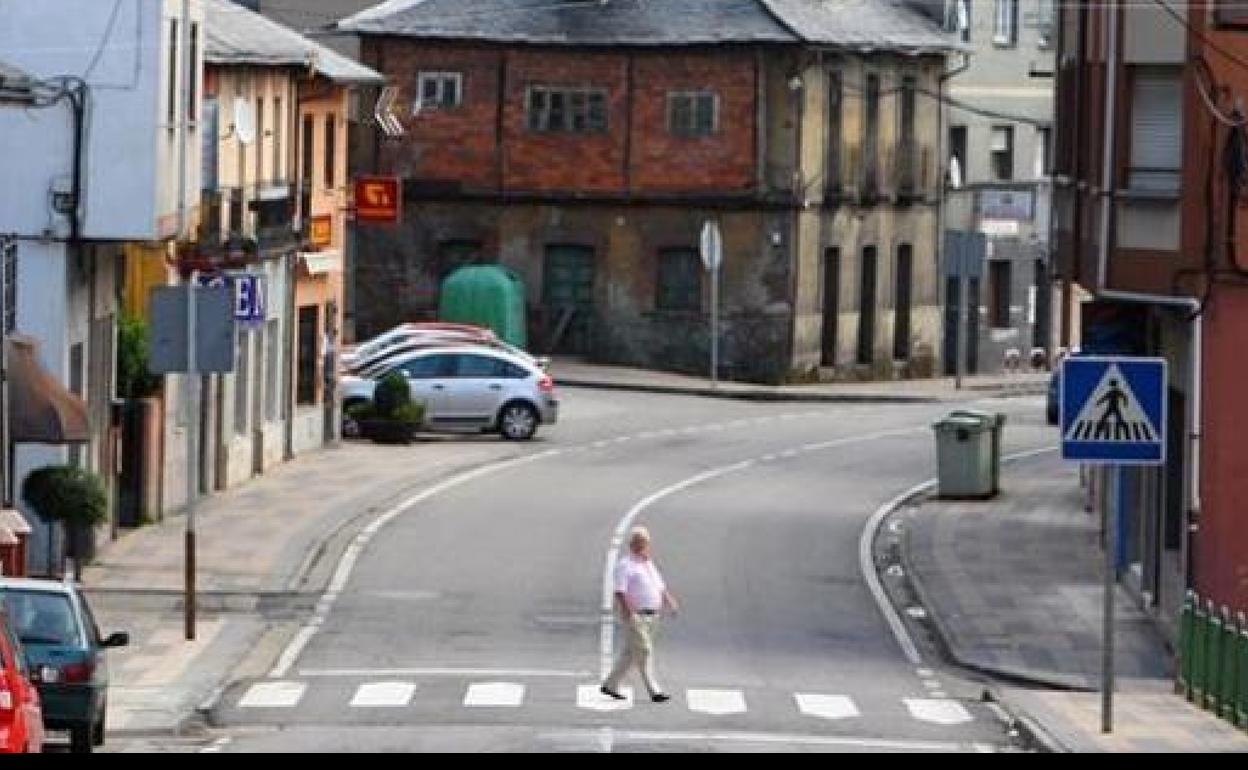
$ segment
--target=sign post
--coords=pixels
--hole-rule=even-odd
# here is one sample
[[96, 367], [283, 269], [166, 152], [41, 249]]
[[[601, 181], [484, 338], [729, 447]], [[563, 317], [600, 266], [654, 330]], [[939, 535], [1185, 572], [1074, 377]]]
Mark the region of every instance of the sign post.
[[704, 224], [701, 235], [700, 252], [704, 266], [711, 274], [710, 340], [711, 353], [710, 376], [712, 389], [717, 387], [719, 364], [719, 279], [722, 260], [722, 238], [717, 222], [708, 219]]
[[1110, 508], [1104, 515], [1105, 546], [1102, 696], [1102, 729], [1106, 734], [1113, 731], [1115, 589], [1118, 570], [1118, 529], [1124, 503], [1121, 487], [1122, 465], [1165, 465], [1167, 427], [1166, 396], [1167, 369], [1165, 359], [1120, 357], [1070, 357], [1064, 361], [1061, 376], [1061, 407], [1062, 457], [1066, 460], [1108, 466]]

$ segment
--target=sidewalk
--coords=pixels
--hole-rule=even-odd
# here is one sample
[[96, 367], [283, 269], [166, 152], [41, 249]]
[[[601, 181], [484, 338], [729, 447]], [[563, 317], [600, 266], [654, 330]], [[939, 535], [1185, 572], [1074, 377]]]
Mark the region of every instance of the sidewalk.
[[419, 442], [407, 447], [351, 443], [305, 455], [239, 487], [202, 500], [197, 508], [197, 546], [198, 631], [195, 643], [184, 641], [182, 600], [185, 518], [177, 515], [100, 546], [95, 563], [84, 571], [83, 583], [104, 634], [121, 629], [131, 633], [131, 646], [110, 652], [109, 734], [162, 735], [181, 732], [235, 664], [257, 645], [272, 625], [294, 617], [300, 608], [311, 608], [326, 584], [341, 552], [360, 523], [389, 508], [412, 490], [471, 467], [516, 454], [516, 447], [495, 440], [456, 439]]
[[1103, 581], [1098, 516], [1085, 512], [1076, 467], [1050, 453], [1004, 468], [1003, 495], [991, 502], [924, 501], [904, 514], [904, 566], [949, 657], [961, 666], [1012, 684], [995, 688], [1001, 703], [1030, 722], [1051, 748], [1075, 751], [1248, 751], [1248, 735], [1194, 707], [1173, 693], [1172, 659], [1150, 617], [1121, 590], [1117, 597], [1115, 660], [1118, 680], [1116, 733], [1104, 737], [1100, 731], [1100, 693]]
[[928, 403], [979, 399], [992, 396], [1044, 395], [1047, 391], [1049, 377], [1048, 373], [1021, 373], [1009, 375], [967, 377], [962, 390], [956, 390], [954, 378], [852, 383], [831, 383], [773, 386], [721, 381], [713, 390], [707, 378], [630, 367], [594, 364], [576, 358], [558, 357], [552, 362], [551, 369], [558, 385], [685, 395], [710, 396], [745, 400], [850, 403]]

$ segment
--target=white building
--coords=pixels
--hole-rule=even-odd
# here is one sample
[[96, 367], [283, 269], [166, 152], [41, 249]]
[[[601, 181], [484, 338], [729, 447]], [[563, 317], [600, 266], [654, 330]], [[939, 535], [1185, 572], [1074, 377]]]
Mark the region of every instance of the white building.
[[[41, 345], [43, 366], [65, 387], [86, 399], [90, 442], [73, 446], [21, 444], [15, 448], [13, 491], [32, 468], [73, 461], [100, 473], [111, 484], [118, 462], [109, 416], [114, 393], [116, 327], [124, 270], [123, 245], [130, 242], [171, 244], [189, 237], [197, 215], [200, 161], [197, 128], [201, 85], [202, 13], [199, 0], [135, 0], [113, 3], [96, 0], [46, 0], [0, 4], [0, 59], [28, 74], [31, 81], [0, 87], [0, 152], [5, 170], [0, 185], [0, 233], [16, 241], [16, 331], [37, 338]], [[33, 537], [32, 564], [37, 570], [47, 558], [47, 531], [40, 526]]]

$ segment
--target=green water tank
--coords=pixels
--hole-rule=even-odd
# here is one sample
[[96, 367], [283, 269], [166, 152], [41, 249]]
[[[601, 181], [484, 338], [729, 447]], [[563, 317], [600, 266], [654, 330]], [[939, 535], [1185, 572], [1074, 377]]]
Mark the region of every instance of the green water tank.
[[527, 347], [525, 291], [523, 281], [512, 271], [498, 264], [464, 266], [454, 271], [442, 282], [438, 318], [443, 321], [474, 324], [492, 329], [499, 338], [522, 349]]

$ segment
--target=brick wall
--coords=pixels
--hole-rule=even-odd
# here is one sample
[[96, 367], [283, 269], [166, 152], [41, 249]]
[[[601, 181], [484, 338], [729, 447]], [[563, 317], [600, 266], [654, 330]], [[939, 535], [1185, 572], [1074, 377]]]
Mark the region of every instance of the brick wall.
[[[400, 92], [396, 110], [408, 133], [400, 140], [382, 140], [380, 171], [427, 181], [455, 182], [464, 190], [498, 190], [502, 174], [504, 189], [514, 192], [641, 193], [738, 192], [752, 188], [756, 175], [755, 68], [753, 52], [733, 50], [618, 53], [540, 49], [504, 49], [377, 39], [366, 44], [365, 60], [386, 74]], [[607, 94], [607, 131], [581, 134], [530, 132], [526, 114], [527, 90], [534, 85], [602, 88]], [[714, 90], [720, 98], [718, 130], [710, 137], [680, 137], [667, 131], [667, 94], [670, 90]], [[421, 70], [463, 73], [463, 104], [457, 108], [411, 114]], [[499, 113], [500, 89], [504, 91], [501, 142]]]

